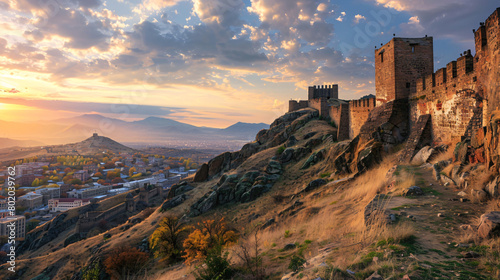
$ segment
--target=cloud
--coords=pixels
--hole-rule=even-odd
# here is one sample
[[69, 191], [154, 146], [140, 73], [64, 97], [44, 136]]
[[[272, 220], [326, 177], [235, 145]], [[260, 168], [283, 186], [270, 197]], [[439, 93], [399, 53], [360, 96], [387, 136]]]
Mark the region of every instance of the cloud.
[[180, 1], [181, 2], [186, 0], [146, 0], [139, 4], [138, 6], [134, 7], [133, 12], [140, 15], [146, 15], [149, 13], [147, 12], [156, 11], [160, 11], [165, 8], [177, 5]]
[[203, 0], [193, 0], [193, 10], [196, 15], [205, 23], [210, 24], [216, 23], [223, 26], [228, 27], [230, 26], [241, 25], [240, 12], [244, 6], [243, 0], [209, 0], [211, 1]]
[[410, 15], [408, 22], [400, 25], [403, 32], [402, 36], [422, 36], [427, 34], [442, 38], [450, 38], [458, 42], [468, 42], [472, 43], [473, 37], [469, 30], [478, 26], [480, 21], [484, 21], [498, 6], [498, 2], [494, 1], [484, 0], [471, 1], [465, 0], [446, 0], [442, 1], [426, 0], [374, 0], [375, 3], [386, 7], [395, 9], [398, 11], [404, 11]]
[[101, 50], [108, 50], [109, 44], [110, 34], [105, 34], [105, 28], [101, 21], [89, 21], [80, 11], [63, 9], [53, 16], [49, 17], [46, 21], [41, 21], [35, 25], [43, 36], [50, 36], [57, 35], [69, 39], [65, 44], [64, 47], [78, 49], [87, 49], [91, 47], [96, 47]]
[[0, 97], [0, 103], [22, 105], [45, 110], [56, 111], [67, 111], [81, 113], [93, 112], [103, 114], [123, 114], [134, 115], [157, 116], [163, 116], [184, 111], [185, 108], [170, 107], [146, 105], [128, 104], [97, 103], [89, 102], [64, 101], [60, 100], [33, 100], [18, 98], [14, 98]]
[[354, 23], [357, 24], [362, 20], [366, 20], [366, 17], [359, 14], [356, 14], [354, 18]]
[[342, 22], [345, 16], [346, 16], [346, 12], [341, 12], [341, 15], [336, 18], [337, 21]]

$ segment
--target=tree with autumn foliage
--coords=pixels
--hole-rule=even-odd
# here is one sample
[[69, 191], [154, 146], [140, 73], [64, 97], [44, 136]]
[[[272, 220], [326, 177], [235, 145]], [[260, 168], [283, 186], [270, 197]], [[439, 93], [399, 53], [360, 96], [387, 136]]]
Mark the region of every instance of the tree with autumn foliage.
[[183, 243], [190, 229], [175, 216], [166, 216], [160, 223], [158, 228], [153, 233], [150, 238], [150, 246], [156, 257], [160, 257], [160, 262], [172, 263], [181, 260], [182, 258]]
[[124, 246], [121, 246], [111, 251], [104, 261], [104, 265], [106, 269], [106, 272], [110, 275], [112, 279], [127, 279], [138, 272], [144, 267], [148, 260], [148, 254], [140, 251], [136, 248]]
[[137, 171], [135, 167], [131, 167], [129, 170], [129, 175], [130, 177], [134, 175], [134, 171], [135, 173]]
[[186, 263], [189, 264], [198, 261], [202, 261], [206, 259], [209, 254], [215, 251], [218, 254], [222, 254], [222, 249], [227, 246], [237, 241], [238, 237], [237, 233], [229, 228], [223, 218], [218, 221], [214, 220], [207, 220], [197, 224], [197, 228], [190, 234], [184, 242], [184, 247]]

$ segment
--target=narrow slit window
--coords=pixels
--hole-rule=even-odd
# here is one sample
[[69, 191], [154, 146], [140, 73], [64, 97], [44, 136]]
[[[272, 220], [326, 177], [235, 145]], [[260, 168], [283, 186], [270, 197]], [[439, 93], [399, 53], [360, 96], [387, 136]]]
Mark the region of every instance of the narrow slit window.
[[415, 46], [411, 46], [411, 49], [412, 53], [415, 53]]

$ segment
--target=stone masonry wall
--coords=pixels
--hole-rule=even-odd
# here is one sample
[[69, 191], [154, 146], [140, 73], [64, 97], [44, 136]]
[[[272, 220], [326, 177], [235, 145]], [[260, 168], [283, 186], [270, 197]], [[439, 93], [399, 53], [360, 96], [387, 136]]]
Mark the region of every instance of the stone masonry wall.
[[432, 119], [432, 137], [434, 143], [453, 143], [461, 141], [467, 129], [469, 122], [474, 115], [474, 110], [483, 104], [477, 96], [477, 74], [474, 70], [474, 59], [468, 50], [464, 55], [457, 60], [449, 63], [446, 68], [439, 69], [436, 73], [431, 74], [417, 80], [416, 91], [411, 93], [409, 101], [410, 103], [410, 129], [414, 126], [420, 115], [430, 114]]
[[298, 101], [294, 100], [290, 100], [289, 103], [289, 108], [288, 112], [291, 112], [306, 108], [310, 107], [309, 106], [309, 102], [306, 100], [302, 100]]
[[351, 100], [349, 103], [349, 117], [350, 121], [349, 134], [349, 138], [351, 139], [357, 136], [359, 133], [363, 124], [365, 123], [369, 116], [369, 113], [375, 108], [376, 104], [376, 98], [365, 98], [367, 99]]
[[497, 8], [484, 23], [481, 23], [479, 29], [474, 31], [476, 52], [475, 59], [475, 68], [478, 75], [478, 87], [477, 92], [488, 100], [484, 105], [485, 112], [483, 115], [483, 123], [487, 123], [484, 120], [489, 120], [492, 111], [499, 110], [500, 108], [500, 50], [500, 8]]
[[324, 98], [316, 98], [314, 99], [310, 99], [309, 102], [309, 107], [318, 110], [321, 117], [322, 116], [324, 118], [328, 118], [329, 116], [329, 107], [326, 99]]

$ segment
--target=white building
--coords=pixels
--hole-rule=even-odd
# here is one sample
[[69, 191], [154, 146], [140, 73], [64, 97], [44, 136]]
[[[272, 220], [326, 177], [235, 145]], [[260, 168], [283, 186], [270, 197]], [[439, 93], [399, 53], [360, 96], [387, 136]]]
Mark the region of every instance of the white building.
[[129, 182], [124, 183], [123, 186], [124, 187], [131, 189], [135, 189], [137, 188], [144, 187], [145, 184], [150, 184], [155, 185], [158, 181], [159, 179], [152, 177], [148, 178], [147, 178]]
[[89, 199], [67, 198], [57, 198], [55, 199], [50, 199], [48, 203], [49, 208], [51, 212], [63, 212], [73, 208], [80, 207], [91, 203]]

